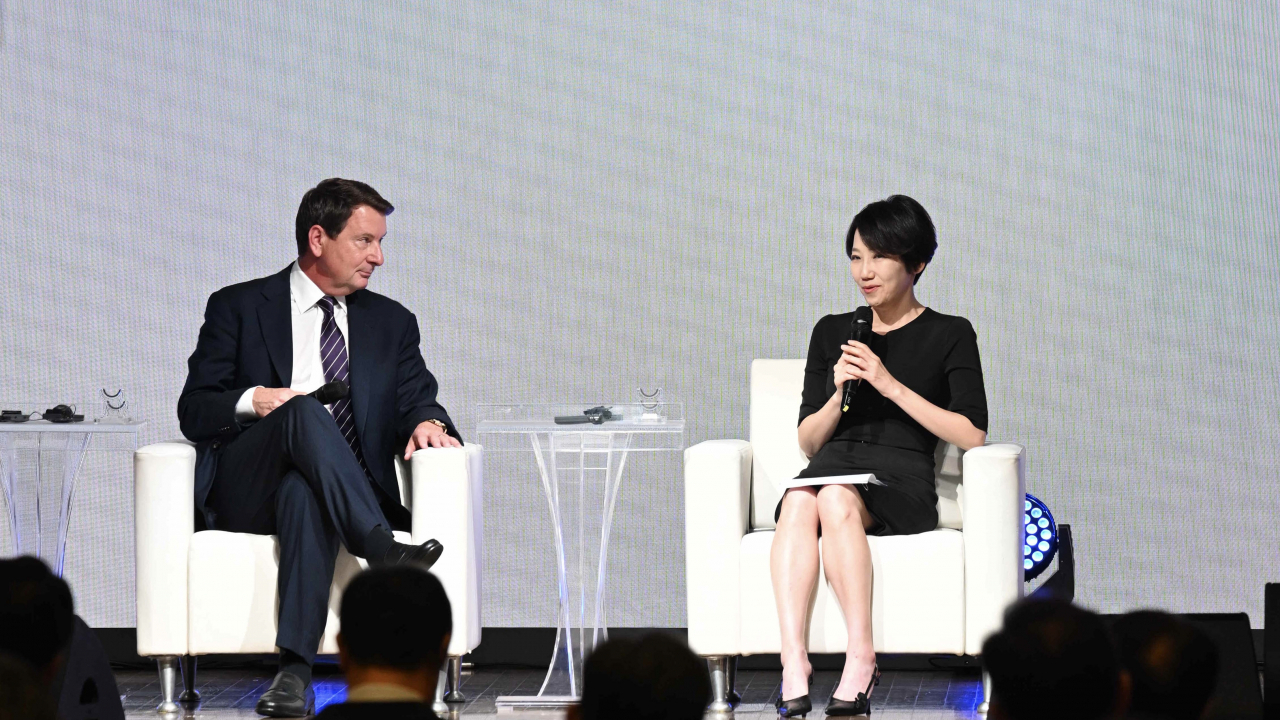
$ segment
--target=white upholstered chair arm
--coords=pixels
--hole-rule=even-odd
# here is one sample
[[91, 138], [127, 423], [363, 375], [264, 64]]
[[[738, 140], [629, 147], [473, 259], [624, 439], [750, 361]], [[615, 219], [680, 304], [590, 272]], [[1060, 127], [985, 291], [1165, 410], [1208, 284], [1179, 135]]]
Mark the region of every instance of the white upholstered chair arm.
[[413, 517], [412, 531], [413, 543], [420, 543], [433, 537], [443, 544], [444, 552], [431, 570], [441, 581], [450, 599], [453, 615], [453, 632], [447, 654], [459, 656], [471, 651], [481, 642], [481, 599], [483, 516], [482, 490], [483, 480], [482, 447], [471, 443], [460, 448], [432, 448], [416, 450], [410, 463], [411, 491], [408, 497]]
[[687, 589], [688, 642], [693, 650], [702, 655], [738, 655], [740, 632], [740, 576], [739, 555], [742, 538], [748, 531], [752, 468], [752, 450], [749, 442], [738, 440], [711, 440], [685, 450], [686, 575]]
[[966, 654], [978, 655], [985, 639], [1000, 628], [1004, 610], [1023, 595], [1023, 519], [1025, 495], [1024, 449], [1017, 444], [997, 443], [970, 450], [963, 455], [963, 523], [965, 563]]
[[137, 652], [142, 656], [183, 655], [188, 652], [188, 547], [194, 531], [194, 483], [196, 451], [186, 440], [152, 444], [136, 450], [134, 458], [135, 546]]

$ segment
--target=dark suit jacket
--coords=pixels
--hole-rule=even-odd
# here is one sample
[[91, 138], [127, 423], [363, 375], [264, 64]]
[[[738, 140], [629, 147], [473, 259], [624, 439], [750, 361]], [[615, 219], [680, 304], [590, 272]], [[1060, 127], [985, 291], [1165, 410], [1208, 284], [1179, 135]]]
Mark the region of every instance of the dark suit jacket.
[[[215, 475], [219, 450], [248, 427], [235, 421], [235, 404], [249, 387], [290, 387], [293, 352], [289, 279], [290, 267], [276, 274], [223, 288], [210, 296], [194, 354], [188, 359], [188, 376], [177, 406], [182, 434], [197, 444], [195, 506], [209, 528], [213, 524], [205, 505]], [[416, 317], [399, 303], [365, 289], [347, 296], [350, 398], [357, 432], [368, 469], [384, 495], [384, 510], [395, 529], [408, 529], [408, 513], [401, 505], [393, 458], [402, 453], [411, 433], [421, 423], [432, 418], [444, 422], [450, 435], [461, 438], [444, 408], [436, 402], [437, 382], [425, 366], [419, 347], [420, 338]]]
[[345, 702], [331, 705], [315, 716], [316, 720], [438, 720], [438, 716], [432, 711], [430, 706], [424, 703], [402, 702], [374, 702], [352, 703]]

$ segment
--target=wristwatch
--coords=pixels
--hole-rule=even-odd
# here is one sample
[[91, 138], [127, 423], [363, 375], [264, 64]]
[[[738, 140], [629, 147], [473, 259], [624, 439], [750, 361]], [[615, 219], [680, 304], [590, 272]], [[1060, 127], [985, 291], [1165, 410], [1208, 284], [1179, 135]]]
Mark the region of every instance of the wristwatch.
[[429, 419], [425, 421], [432, 424], [433, 424], [445, 431], [447, 434], [448, 430], [446, 425], [441, 421], [434, 419]]

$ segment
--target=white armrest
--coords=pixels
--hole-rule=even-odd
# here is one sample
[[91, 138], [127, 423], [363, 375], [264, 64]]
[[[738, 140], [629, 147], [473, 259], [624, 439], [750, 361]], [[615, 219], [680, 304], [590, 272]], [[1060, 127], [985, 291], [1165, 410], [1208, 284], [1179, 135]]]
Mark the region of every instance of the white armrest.
[[687, 596], [688, 641], [691, 648], [700, 655], [738, 655], [740, 636], [740, 577], [739, 556], [742, 539], [747, 532], [750, 507], [752, 451], [749, 442], [738, 440], [713, 440], [698, 444], [685, 451], [686, 576]]
[[965, 560], [966, 654], [978, 655], [986, 638], [1000, 628], [1004, 610], [1023, 595], [1023, 521], [1025, 494], [1024, 450], [1020, 445], [1001, 443], [972, 449], [963, 455], [963, 525]]
[[453, 631], [447, 654], [459, 656], [472, 651], [481, 641], [480, 585], [483, 539], [483, 510], [482, 495], [483, 473], [481, 445], [469, 444], [461, 448], [429, 448], [415, 451], [410, 464], [412, 527], [413, 543], [420, 543], [433, 537], [443, 544], [444, 552], [431, 570], [442, 582], [451, 602], [453, 617]]
[[134, 452], [136, 565], [137, 653], [144, 656], [187, 654], [188, 645], [188, 546], [194, 531], [194, 478], [196, 454], [194, 446], [184, 441], [150, 444]]

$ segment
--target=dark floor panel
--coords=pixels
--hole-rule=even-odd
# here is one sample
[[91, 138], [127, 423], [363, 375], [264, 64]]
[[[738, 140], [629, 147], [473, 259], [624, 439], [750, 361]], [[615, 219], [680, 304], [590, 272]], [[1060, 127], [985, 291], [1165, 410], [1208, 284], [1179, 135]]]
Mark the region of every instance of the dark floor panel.
[[[979, 717], [974, 710], [981, 701], [980, 675], [970, 670], [938, 670], [934, 671], [886, 671], [872, 698], [875, 718], [911, 718], [931, 720]], [[186, 711], [185, 718], [256, 718], [253, 708], [259, 694], [269, 685], [273, 675], [268, 668], [253, 670], [208, 669], [200, 672], [199, 687], [203, 700], [198, 708]], [[468, 699], [452, 717], [459, 720], [498, 714], [494, 701], [498, 695], [536, 694], [545, 676], [545, 670], [511, 669], [483, 669], [463, 676], [462, 690]], [[772, 671], [743, 671], [738, 675], [738, 688], [743, 700], [733, 720], [770, 720], [777, 715], [772, 705], [780, 689], [780, 673]], [[160, 688], [155, 672], [130, 671], [116, 672], [128, 718], [158, 718], [155, 709], [160, 700]], [[330, 668], [319, 668], [315, 683], [317, 702], [319, 708], [345, 699], [345, 682]], [[816, 671], [810, 691], [816, 711], [810, 717], [819, 717], [838, 681], [838, 671]], [[502, 720], [547, 719], [560, 717], [559, 713], [524, 714], [501, 712]]]

